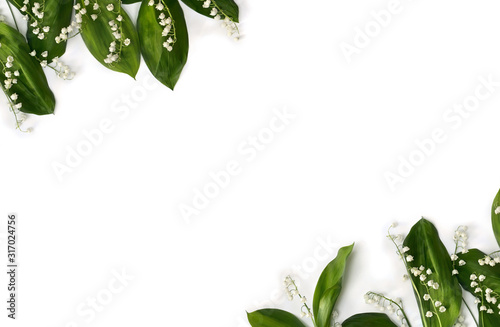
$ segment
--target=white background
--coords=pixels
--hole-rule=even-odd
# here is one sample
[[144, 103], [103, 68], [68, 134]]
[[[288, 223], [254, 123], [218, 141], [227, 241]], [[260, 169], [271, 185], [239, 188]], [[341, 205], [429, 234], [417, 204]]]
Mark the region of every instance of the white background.
[[[124, 118], [112, 106], [126, 106], [121, 97], [141, 92], [150, 75], [143, 62], [137, 80], [106, 70], [88, 53], [79, 37], [71, 40], [64, 60], [78, 74], [73, 81], [58, 80], [50, 70], [46, 71], [57, 100], [56, 115], [29, 118], [24, 127], [33, 127], [33, 134], [24, 134], [14, 129], [13, 117], [5, 105], [0, 115], [1, 168], [0, 173], [1, 257], [5, 258], [5, 225], [8, 212], [19, 214], [19, 320], [10, 321], [2, 307], [1, 326], [79, 327], [84, 326], [192, 326], [245, 327], [245, 312], [271, 305], [299, 314], [300, 304], [272, 296], [282, 288], [282, 278], [299, 266], [308, 273], [294, 274], [303, 292], [311, 298], [318, 275], [341, 246], [356, 242], [338, 309], [342, 320], [354, 313], [377, 310], [363, 302], [364, 291], [375, 290], [403, 299], [416, 327], [420, 324], [410, 285], [401, 281], [403, 269], [385, 235], [388, 225], [399, 220], [398, 232], [405, 232], [423, 215], [435, 223], [451, 252], [453, 231], [460, 224], [469, 224], [471, 245], [489, 252], [498, 248], [490, 228], [490, 205], [500, 185], [500, 87], [457, 127], [442, 118], [446, 111], [473, 95], [481, 77], [500, 81], [500, 4], [496, 1], [400, 1], [400, 12], [348, 63], [340, 48], [342, 41], [352, 44], [357, 30], [374, 20], [370, 13], [388, 8], [389, 0], [364, 1], [298, 1], [240, 0], [242, 40], [234, 43], [217, 23], [185, 9], [190, 35], [190, 58], [174, 93], [157, 82]], [[231, 159], [241, 163], [241, 172], [188, 224], [179, 211], [179, 204], [191, 205], [195, 189], [202, 189], [210, 180], [209, 173], [222, 170]], [[383, 175], [388, 171], [397, 173], [399, 161], [418, 149], [414, 142], [429, 138], [436, 127], [443, 130], [447, 138], [393, 191]], [[238, 151], [238, 146], [267, 127], [277, 111], [286, 107], [297, 116], [251, 162]], [[85, 140], [84, 131], [96, 129], [102, 119], [112, 120], [114, 128], [60, 181], [53, 169], [54, 161], [64, 165], [69, 151]], [[88, 323], [77, 311], [90, 298], [104, 293], [116, 270], [135, 277]], [[316, 256], [322, 240], [330, 243], [331, 255]], [[6, 274], [0, 276], [0, 299], [7, 299]], [[126, 7], [134, 17], [138, 6]]]

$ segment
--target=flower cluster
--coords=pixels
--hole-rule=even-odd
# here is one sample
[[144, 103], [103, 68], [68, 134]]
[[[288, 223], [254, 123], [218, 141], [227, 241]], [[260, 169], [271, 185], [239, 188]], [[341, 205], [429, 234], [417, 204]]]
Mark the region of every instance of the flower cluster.
[[[453, 266], [452, 275], [457, 275], [459, 273], [457, 269], [454, 267], [456, 267], [456, 263], [459, 258], [457, 254], [456, 253], [452, 253], [450, 257], [452, 262], [453, 262]], [[467, 263], [463, 260], [459, 260], [458, 263], [459, 266], [463, 266]]]
[[484, 265], [488, 265], [493, 267], [498, 263], [500, 263], [500, 257], [497, 255], [493, 256], [493, 254], [497, 254], [499, 252], [495, 252], [491, 254], [486, 256], [483, 258], [478, 260], [479, 265], [484, 266]]
[[64, 79], [65, 80], [70, 80], [74, 78], [75, 74], [75, 73], [70, 70], [69, 66], [65, 65], [63, 62], [62, 63], [58, 57], [54, 57], [52, 61], [53, 66], [50, 66], [56, 71], [56, 75], [60, 78]]
[[455, 232], [453, 239], [455, 241], [456, 249], [455, 253], [459, 251], [459, 250], [464, 254], [468, 252], [467, 250], [468, 242], [468, 237], [467, 233], [468, 227], [466, 226], [459, 226]]
[[8, 103], [10, 109], [13, 113], [15, 117], [17, 128], [21, 130], [21, 126], [26, 118], [26, 114], [19, 112], [23, 105], [19, 98], [18, 94], [12, 91], [12, 87], [17, 84], [17, 79], [20, 75], [20, 71], [14, 68], [14, 60], [13, 56], [8, 56], [5, 62], [0, 61], [3, 68], [2, 72], [5, 77], [2, 86], [2, 88], [7, 97]]
[[39, 60], [41, 65], [43, 68], [48, 67], [52, 69], [56, 72], [57, 77], [67, 80], [74, 78], [75, 73], [70, 70], [69, 66], [63, 64], [57, 56], [53, 58], [51, 63], [49, 64], [47, 60], [48, 55], [48, 51], [43, 51], [40, 55], [42, 59], [38, 59], [36, 50], [32, 50], [29, 54]]
[[307, 301], [306, 297], [301, 295], [296, 284], [295, 280], [292, 279], [291, 276], [287, 276], [284, 281], [286, 292], [288, 296], [289, 300], [293, 300], [295, 295], [296, 296], [297, 296], [302, 304], [301, 311], [301, 317], [307, 317], [312, 319], [313, 317], [312, 313], [308, 305], [307, 306]]
[[30, 21], [30, 25], [32, 28], [32, 33], [37, 36], [37, 38], [41, 40], [45, 39], [45, 33], [49, 32], [51, 26], [42, 26], [43, 21], [45, 5], [45, 1], [39, 2], [34, 2], [31, 7], [29, 0], [24, 0], [23, 5], [19, 10], [24, 14], [23, 17], [26, 21]]
[[171, 52], [173, 49], [173, 47], [177, 40], [174, 21], [172, 20], [170, 11], [168, 7], [164, 4], [162, 0], [160, 0], [156, 4], [154, 0], [150, 0], [148, 3], [149, 6], [154, 6], [156, 11], [160, 12], [157, 18], [158, 24], [163, 27], [162, 35], [166, 40], [161, 44], [167, 51]]
[[[418, 267], [413, 266], [409, 264], [415, 260], [414, 256], [410, 254], [410, 248], [403, 245], [403, 236], [401, 235], [396, 236], [390, 233], [391, 229], [397, 226], [393, 224], [389, 227], [388, 236], [395, 245], [396, 245], [398, 254], [404, 263], [408, 274], [404, 276], [404, 279], [408, 279], [410, 275], [425, 288], [426, 292], [422, 297], [424, 301], [430, 301], [434, 310], [430, 310], [425, 313], [425, 317], [432, 318], [435, 314], [444, 313], [447, 309], [440, 300], [433, 298], [431, 294], [440, 287], [439, 283], [432, 279], [433, 272], [431, 268], [427, 268], [422, 265]], [[412, 283], [416, 283], [413, 280], [412, 278]]]
[[[71, 22], [69, 26], [62, 28], [59, 36], [56, 36], [55, 39], [56, 43], [60, 43], [68, 40], [72, 36], [68, 36], [74, 31], [77, 31], [82, 28], [83, 16], [87, 14], [87, 9], [82, 7], [80, 3], [78, 3], [72, 7], [75, 9], [75, 20]], [[84, 6], [88, 6], [90, 4], [89, 0], [84, 0]], [[98, 3], [93, 4], [98, 8]]]
[[401, 326], [404, 327], [410, 326], [409, 325], [408, 319], [405, 312], [403, 308], [402, 300], [400, 299], [393, 300], [386, 297], [382, 294], [373, 292], [369, 292], [364, 295], [365, 302], [368, 304], [374, 304], [376, 308], [382, 311], [386, 311], [392, 314], [396, 314], [397, 319], [401, 322]]
[[332, 313], [332, 317], [331, 326], [336, 327], [342, 327], [341, 323], [337, 322], [334, 321], [338, 318], [339, 315], [337, 311], [335, 310], [333, 310]]
[[[58, 37], [57, 35], [55, 38], [56, 43], [60, 43], [68, 40], [68, 35], [74, 31], [74, 30], [78, 30], [81, 26], [81, 15], [80, 18], [76, 18], [76, 20], [71, 22], [72, 23], [68, 26], [62, 28], [60, 33]], [[76, 22], [80, 20], [80, 23]], [[79, 13], [76, 15], [80, 15]]]
[[[396, 253], [405, 264], [406, 269], [407, 267], [407, 272], [409, 272], [408, 263], [414, 261], [414, 257], [412, 255], [408, 254], [406, 254], [410, 251], [409, 247], [403, 245], [404, 238], [404, 234], [391, 234], [391, 229], [397, 227], [397, 223], [393, 223], [389, 228], [387, 237], [389, 238], [396, 247], [397, 249]], [[407, 281], [410, 278], [408, 274], [404, 274], [403, 277], [403, 281]]]
[[[392, 223], [389, 228], [387, 236], [392, 242], [396, 247], [397, 249], [396, 253], [404, 263], [406, 268], [407, 268], [407, 272], [409, 271], [408, 264], [408, 262], [410, 262], [414, 261], [414, 257], [412, 255], [408, 254], [409, 250], [410, 250], [408, 246], [404, 246], [403, 243], [404, 239], [404, 235], [402, 234], [393, 234], [391, 233], [391, 229], [397, 227], [397, 223]], [[408, 274], [404, 274], [403, 277], [403, 281], [407, 281], [410, 278]]]
[[[7, 69], [14, 67], [13, 66], [14, 59], [12, 56], [8, 56], [6, 62], [2, 63], [4, 67], [3, 72], [5, 76], [4, 85], [3, 85], [5, 90], [9, 90], [14, 84], [17, 84], [17, 78], [15, 77], [19, 76], [19, 71], [17, 71], [17, 70], [13, 72]], [[19, 104], [19, 109], [22, 105], [23, 104]]]
[[[104, 9], [110, 12], [116, 13], [116, 17], [108, 22], [110, 29], [115, 40], [111, 41], [109, 47], [109, 52], [103, 60], [106, 64], [111, 64], [119, 60], [121, 52], [123, 46], [127, 46], [131, 43], [130, 39], [124, 37], [122, 33], [122, 22], [123, 18], [121, 14], [121, 6], [119, 6], [115, 12], [115, 4], [108, 4]], [[56, 38], [56, 42], [59, 43], [67, 40], [73, 36], [68, 36], [74, 31], [82, 30], [83, 16], [90, 14], [90, 20], [95, 21], [101, 13], [101, 7], [96, 0], [83, 0], [83, 7], [80, 2], [74, 5], [75, 12], [75, 19], [68, 27], [62, 28], [61, 33]], [[63, 76], [68, 75], [72, 75], [63, 69]]]
[[[43, 26], [43, 21], [45, 5], [45, 1], [43, 1], [41, 5], [39, 2], [34, 2], [32, 8], [27, 8], [30, 4], [28, 0], [24, 0], [23, 5], [20, 9], [22, 12], [26, 12], [25, 18], [26, 20], [31, 19], [30, 26], [33, 34], [37, 35], [38, 38], [43, 40], [47, 37], [44, 35], [50, 31], [50, 26]], [[56, 60], [55, 67], [52, 66], [48, 63], [47, 58], [49, 54], [48, 51], [42, 51], [37, 57], [37, 52], [34, 50], [29, 53], [38, 60], [43, 68], [48, 67], [56, 70], [57, 76], [64, 79], [69, 79], [73, 77], [73, 73], [70, 72], [69, 67], [65, 66], [59, 66], [60, 70], [57, 70], [57, 58], [53, 58]], [[80, 25], [77, 22], [81, 22], [81, 16], [86, 13], [85, 9], [80, 9], [80, 5], [78, 4], [74, 6], [76, 12], [75, 16], [77, 21], [71, 23], [71, 25], [62, 29], [60, 35], [55, 38], [56, 43], [59, 43], [68, 39], [68, 34], [72, 32], [74, 29], [78, 29]]]
[[42, 52], [41, 55], [42, 59], [40, 59], [37, 57], [37, 53], [36, 50], [34, 50], [29, 53], [29, 54], [39, 60], [42, 67], [44, 68], [48, 66], [47, 60], [43, 58], [47, 58], [48, 54], [48, 52], [46, 51]]
[[215, 20], [222, 21], [221, 26], [225, 28], [228, 36], [233, 37], [235, 41], [239, 41], [239, 31], [237, 25], [233, 20], [233, 19], [226, 15], [222, 9], [218, 6], [215, 0], [198, 0], [203, 2], [203, 8], [210, 9], [210, 14]]
[[[433, 304], [436, 309], [440, 312], [442, 313], [446, 311], [446, 307], [442, 305], [443, 304], [439, 301], [434, 301]], [[426, 301], [431, 301], [432, 299], [430, 295], [429, 294], [425, 294], [422, 298]], [[427, 317], [431, 317], [434, 315], [432, 311], [427, 311], [426, 315]]]
[[422, 297], [424, 301], [429, 301], [432, 303], [434, 310], [432, 311], [428, 311], [424, 314], [428, 319], [439, 313], [444, 313], [447, 309], [440, 300], [437, 300], [432, 297], [431, 294], [433, 290], [438, 290], [440, 287], [439, 283], [431, 279], [433, 273], [432, 269], [425, 267], [421, 265], [420, 267], [410, 267], [410, 273], [416, 278], [417, 278], [421, 285], [425, 287], [426, 293]]
[[[463, 254], [467, 253], [468, 251], [467, 247], [468, 243], [467, 226], [459, 226], [455, 232], [453, 239], [455, 243], [455, 248], [454, 253], [450, 255], [453, 266], [452, 275], [460, 274], [456, 268], [457, 261], [459, 258], [457, 254], [459, 251]], [[462, 266], [467, 263], [463, 260], [459, 260], [457, 265]]]
[[[471, 282], [470, 286], [474, 289], [474, 293], [477, 294], [475, 301], [476, 304], [481, 304], [479, 310], [491, 314], [495, 313], [494, 308], [500, 310], [500, 303], [497, 305], [498, 300], [500, 299], [500, 295], [487, 286], [484, 282], [487, 279], [485, 275], [470, 274], [470, 278]], [[500, 311], [496, 312], [500, 314]]]
[[107, 56], [104, 60], [105, 63], [110, 64], [119, 60], [121, 52], [123, 46], [127, 46], [130, 45], [130, 39], [124, 37], [122, 31], [122, 24], [123, 18], [121, 14], [121, 7], [118, 7], [117, 11], [113, 11], [115, 10], [114, 4], [109, 4], [106, 6], [106, 10], [115, 13], [116, 15], [115, 19], [108, 21], [108, 24], [111, 30], [112, 34], [115, 39], [110, 43], [109, 48], [109, 52]]
[[457, 318], [457, 320], [453, 326], [454, 327], [464, 327], [466, 326], [465, 321], [465, 317], [461, 315]]

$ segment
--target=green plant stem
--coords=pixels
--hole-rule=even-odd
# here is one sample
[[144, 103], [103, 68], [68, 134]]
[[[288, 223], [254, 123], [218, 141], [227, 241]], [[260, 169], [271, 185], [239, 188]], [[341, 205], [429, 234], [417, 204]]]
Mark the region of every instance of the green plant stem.
[[221, 9], [215, 1], [212, 1], [213, 6], [221, 13], [224, 15], [224, 18], [229, 18], [230, 22], [234, 25], [237, 31], [237, 34], [240, 35], [239, 29], [237, 25], [233, 20], [231, 17], [227, 16], [225, 12]]
[[[423, 308], [422, 298], [414, 281], [412, 277], [411, 271], [405, 257], [400, 248], [394, 239], [393, 235], [390, 232], [390, 231], [392, 227], [390, 227], [388, 231], [388, 236], [391, 241], [396, 247], [398, 255], [400, 256], [404, 264], [411, 283], [417, 299], [419, 303], [419, 309]], [[418, 311], [420, 311], [422, 323], [424, 327], [428, 327], [429, 325], [426, 318], [424, 314], [421, 310]]]
[[[311, 311], [307, 303], [302, 304], [311, 315], [311, 319], [313, 323], [314, 326], [316, 326], [316, 323], [314, 317], [311, 313]], [[301, 299], [302, 297], [302, 296], [298, 290], [298, 288], [294, 280], [292, 279], [291, 278], [291, 283], [297, 292], [297, 294]]]
[[71, 39], [80, 34], [81, 32], [82, 31], [78, 30], [79, 31], [74, 34], [68, 37], [66, 41], [67, 43], [67, 40]]
[[478, 320], [477, 322], [476, 318], [472, 312], [472, 311], [469, 306], [467, 302], [466, 302], [464, 298], [462, 298], [463, 303], [464, 303], [473, 319], [476, 325], [477, 326], [479, 327]]
[[[439, 315], [438, 309], [435, 304], [435, 299], [433, 299], [432, 296], [429, 300], [432, 305], [432, 306], [434, 309], [435, 316], [436, 316], [439, 322], [440, 326], [443, 326]], [[425, 282], [421, 282], [421, 285], [425, 287], [427, 291], [427, 294], [431, 294], [430, 289], [426, 283]]]
[[175, 22], [169, 8], [166, 4], [164, 0], [162, 0], [162, 2], [167, 11], [168, 14], [171, 19], [171, 23], [173, 36], [174, 38], [173, 37], [174, 42], [171, 44], [174, 44], [177, 40], [175, 24]]
[[368, 294], [372, 294], [380, 297], [386, 300], [387, 301], [392, 303], [398, 307], [402, 314], [408, 325], [408, 327], [411, 327], [411, 324], [402, 306], [395, 301], [391, 299], [386, 297], [382, 294], [373, 292], [368, 292]]
[[6, 0], [7, 3], [11, 14], [15, 24], [17, 31], [19, 31], [19, 29], [18, 24], [12, 9], [11, 4], [8, 0]]
[[[0, 88], [6, 97], [7, 99], [12, 112], [14, 114], [16, 122], [16, 129], [20, 130], [22, 132], [27, 132], [22, 129], [20, 124], [18, 118], [15, 107], [15, 103], [13, 102], [7, 89], [0, 83]], [[3, 62], [0, 61], [0, 63], [2, 66], [2, 73], [5, 73], [6, 69], [6, 68]]]
[[495, 251], [487, 255], [490, 256], [490, 257], [495, 254], [500, 253], [500, 250], [496, 251]]
[[[39, 22], [39, 23], [43, 21], [43, 19], [37, 19], [39, 18], [35, 16], [27, 10], [25, 13], [25, 15], [26, 15], [35, 21]], [[13, 0], [15, 3], [16, 1], [17, 6], [21, 7], [18, 3], [17, 5], [17, 1]], [[45, 6], [45, 4], [43, 4], [42, 8], [46, 7]], [[9, 1], [7, 0], [6, 0], [7, 2]]]

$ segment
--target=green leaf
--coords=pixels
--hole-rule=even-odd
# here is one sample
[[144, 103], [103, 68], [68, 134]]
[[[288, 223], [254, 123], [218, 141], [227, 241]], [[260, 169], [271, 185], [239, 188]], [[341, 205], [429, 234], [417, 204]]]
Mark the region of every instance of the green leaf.
[[479, 314], [479, 326], [482, 327], [496, 327], [500, 326], [500, 318], [498, 314], [487, 314], [483, 312]]
[[[99, 8], [96, 10], [92, 9], [95, 1], [90, 1], [89, 6], [84, 7], [84, 0], [78, 0], [82, 7], [86, 9], [87, 13], [82, 18], [82, 24], [81, 35], [87, 47], [94, 57], [104, 66], [114, 71], [125, 73], [135, 78], [140, 64], [140, 47], [137, 32], [131, 20], [124, 9], [121, 6], [121, 1], [103, 0], [98, 0]], [[108, 61], [110, 53], [110, 45], [115, 41], [115, 48], [112, 54], [117, 60], [110, 63]], [[111, 21], [117, 24], [118, 30], [112, 31]], [[106, 8], [108, 5], [112, 5], [114, 9], [110, 11]], [[122, 22], [116, 20], [119, 15], [122, 17]], [[118, 40], [113, 33], [119, 32]], [[97, 14], [95, 21], [91, 16]], [[129, 45], [126, 44], [130, 41]]]
[[251, 313], [247, 313], [248, 321], [252, 327], [307, 327], [302, 321], [292, 314], [288, 312], [282, 310], [276, 309], [262, 309]]
[[[20, 111], [39, 115], [50, 114], [54, 112], [55, 104], [55, 99], [53, 94], [49, 87], [47, 80], [39, 62], [33, 57], [29, 55], [30, 49], [23, 35], [16, 30], [1, 21], [0, 26], [0, 58], [2, 69], [0, 76], [0, 81], [2, 85], [2, 89], [6, 95], [11, 96], [15, 93], [18, 97], [17, 101], [10, 102], [12, 104], [22, 104]], [[11, 89], [6, 89], [4, 85], [7, 78], [5, 74], [9, 70], [12, 74], [11, 79], [17, 79], [17, 83], [12, 85]], [[11, 68], [6, 67], [9, 56], [12, 56], [14, 60]], [[19, 71], [19, 76], [13, 76], [15, 71]]]
[[[488, 255], [477, 249], [471, 249], [466, 253], [458, 253], [459, 260], [462, 260], [466, 263], [462, 265], [457, 264], [456, 267], [459, 273], [457, 276], [459, 281], [463, 288], [482, 301], [478, 303], [479, 321], [479, 326], [484, 327], [488, 326], [495, 327], [500, 326], [500, 312], [497, 306], [499, 303], [494, 304], [488, 303], [485, 299], [485, 291], [487, 288], [491, 289], [498, 299], [500, 301], [500, 272], [500, 265], [491, 266], [483, 261], [483, 265], [479, 265], [479, 260], [483, 260]], [[492, 309], [493, 313], [488, 314], [487, 311], [481, 311], [480, 307], [484, 305], [488, 309]], [[480, 281], [479, 276], [484, 275], [485, 277], [484, 281]], [[471, 280], [471, 275], [475, 275], [477, 277], [475, 280]], [[480, 288], [482, 292], [476, 292], [476, 288]], [[478, 286], [473, 286], [473, 282], [478, 283]]]
[[[137, 24], [142, 54], [147, 66], [153, 75], [162, 83], [173, 90], [187, 61], [189, 45], [188, 34], [184, 14], [178, 0], [161, 0], [162, 8], [156, 5], [149, 5], [149, 0], [143, 0], [139, 11]], [[168, 44], [168, 39], [174, 42]], [[168, 47], [171, 51], [167, 50], [164, 44]]]
[[354, 315], [347, 319], [342, 323], [342, 327], [397, 327], [386, 314], [380, 313], [364, 313], [362, 314], [358, 314]]
[[492, 206], [491, 214], [493, 231], [498, 244], [500, 245], [500, 190], [495, 197]]
[[316, 287], [313, 300], [313, 312], [317, 327], [329, 327], [334, 307], [342, 289], [342, 282], [347, 260], [352, 251], [354, 244], [340, 248], [338, 252], [337, 257], [328, 264], [321, 274]]
[[131, 4], [136, 3], [142, 1], [140, 0], [123, 0], [122, 3], [125, 4]]
[[[413, 261], [406, 260], [410, 269], [412, 268], [420, 271], [418, 276], [410, 272], [413, 287], [421, 315], [423, 325], [427, 327], [435, 326], [444, 327], [453, 326], [460, 313], [462, 294], [461, 288], [457, 280], [452, 274], [453, 266], [449, 255], [445, 247], [441, 241], [437, 230], [433, 224], [426, 219], [422, 219], [414, 225], [404, 241], [404, 245], [411, 249], [404, 255], [413, 257]], [[441, 313], [435, 305], [435, 301], [440, 301], [447, 310]], [[427, 284], [432, 281], [437, 284], [437, 290]], [[423, 299], [425, 294], [429, 294], [432, 299], [428, 300]], [[434, 315], [431, 317], [426, 317], [426, 312], [430, 312]], [[427, 274], [427, 269], [431, 269], [431, 274]], [[422, 281], [423, 276], [426, 280]], [[423, 266], [423, 270], [419, 269]]]
[[186, 5], [195, 11], [207, 17], [213, 18], [215, 17], [210, 14], [214, 6], [222, 16], [222, 20], [227, 17], [234, 22], [237, 23], [239, 22], [239, 9], [237, 4], [232, 0], [211, 0], [209, 8], [204, 8], [204, 2], [207, 0], [182, 0]]

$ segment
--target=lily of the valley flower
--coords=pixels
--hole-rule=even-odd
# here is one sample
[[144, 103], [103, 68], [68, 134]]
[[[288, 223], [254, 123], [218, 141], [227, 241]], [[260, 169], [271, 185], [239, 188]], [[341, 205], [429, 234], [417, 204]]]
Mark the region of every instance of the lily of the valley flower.
[[159, 0], [156, 4], [154, 0], [150, 0], [148, 3], [149, 6], [154, 6], [155, 10], [159, 12], [159, 14], [157, 17], [159, 25], [163, 27], [162, 36], [166, 38], [162, 45], [167, 51], [171, 52], [173, 49], [173, 47], [177, 40], [174, 21], [172, 20], [170, 11], [168, 7], [163, 3], [163, 0]]

